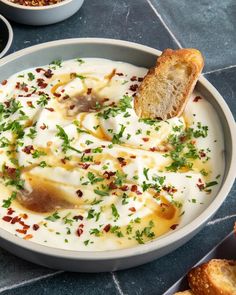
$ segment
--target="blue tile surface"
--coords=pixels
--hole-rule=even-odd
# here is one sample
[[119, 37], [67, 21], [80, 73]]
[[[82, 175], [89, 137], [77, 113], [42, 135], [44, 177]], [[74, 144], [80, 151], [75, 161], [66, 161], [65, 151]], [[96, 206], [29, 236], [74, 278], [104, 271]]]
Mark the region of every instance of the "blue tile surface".
[[[134, 0], [85, 0], [82, 9], [71, 18], [58, 24], [42, 27], [35, 27], [13, 24], [15, 36], [11, 52], [39, 43], [59, 39], [79, 37], [99, 37], [123, 39], [148, 45], [161, 50], [167, 47], [177, 48], [176, 38], [184, 46], [192, 46], [200, 48], [206, 57], [206, 66], [205, 71], [214, 71], [204, 76], [220, 91], [228, 104], [235, 118], [236, 116], [236, 67], [220, 70], [225, 67], [236, 64], [236, 36], [235, 32], [236, 20], [236, 2], [232, 0], [198, 0], [194, 1], [180, 0]], [[161, 295], [168, 288], [194, 264], [232, 230], [233, 224], [236, 219], [236, 183], [226, 200], [213, 218], [214, 222], [210, 223], [196, 236], [186, 244], [172, 253], [151, 263], [131, 269], [114, 273], [96, 274], [57, 273], [55, 271], [32, 264], [14, 256], [5, 251], [0, 249], [0, 294], [18, 295], [33, 294], [58, 294], [80, 294], [91, 295], [96, 294]]]
[[192, 47], [199, 48], [203, 53], [206, 59], [206, 64], [205, 71], [236, 64], [236, 36], [235, 32], [236, 28], [236, 0], [199, 0], [195, 1], [183, 0], [151, 0], [166, 23], [179, 41], [183, 47]]
[[168, 47], [173, 48], [177, 48], [176, 44], [168, 33], [147, 2], [143, 0], [104, 0], [85, 0], [84, 4], [80, 10], [76, 14], [66, 21], [56, 24], [42, 27], [38, 27], [14, 24], [13, 27], [15, 36], [14, 45], [10, 52], [18, 50], [35, 44], [60, 39], [83, 37], [98, 37], [120, 39], [131, 41], [148, 45], [161, 50]]

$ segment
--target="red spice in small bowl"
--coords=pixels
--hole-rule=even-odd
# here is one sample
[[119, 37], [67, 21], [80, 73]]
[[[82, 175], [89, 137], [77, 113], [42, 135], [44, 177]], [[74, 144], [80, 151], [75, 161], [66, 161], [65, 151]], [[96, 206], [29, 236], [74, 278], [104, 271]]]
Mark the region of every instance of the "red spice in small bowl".
[[64, 1], [65, 0], [9, 0], [10, 2], [24, 6], [46, 6], [50, 5], [57, 4]]

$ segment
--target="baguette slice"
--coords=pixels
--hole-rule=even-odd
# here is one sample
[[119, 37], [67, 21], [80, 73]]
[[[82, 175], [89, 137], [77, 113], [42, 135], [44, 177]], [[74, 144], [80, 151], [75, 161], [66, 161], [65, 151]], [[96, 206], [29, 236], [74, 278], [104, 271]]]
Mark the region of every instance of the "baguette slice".
[[134, 101], [134, 107], [137, 115], [142, 118], [149, 118], [166, 120], [173, 117], [181, 115], [199, 77], [204, 65], [204, 61], [201, 52], [195, 49], [182, 49], [176, 50], [166, 49], [158, 59], [155, 67], [149, 70], [149, 71], [142, 82], [136, 95]]
[[188, 277], [189, 286], [195, 295], [236, 295], [236, 260], [213, 259], [208, 262], [194, 268], [189, 272]]
[[185, 290], [187, 291], [179, 292], [178, 292], [173, 295], [194, 295], [194, 293], [190, 290]]

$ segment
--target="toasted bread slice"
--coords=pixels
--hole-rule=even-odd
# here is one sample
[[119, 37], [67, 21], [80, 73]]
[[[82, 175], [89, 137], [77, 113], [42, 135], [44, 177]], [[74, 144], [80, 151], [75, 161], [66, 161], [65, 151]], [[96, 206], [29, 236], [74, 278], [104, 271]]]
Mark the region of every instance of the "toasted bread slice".
[[204, 61], [201, 52], [195, 49], [182, 49], [176, 50], [166, 49], [158, 59], [155, 67], [149, 70], [149, 71], [142, 82], [136, 95], [134, 101], [134, 107], [137, 115], [142, 118], [149, 118], [166, 120], [172, 117], [179, 116], [181, 115], [199, 77], [204, 65]]
[[189, 272], [188, 277], [189, 286], [195, 295], [236, 295], [236, 260], [213, 259], [208, 262], [194, 268]]
[[190, 290], [185, 290], [187, 291], [179, 292], [178, 292], [172, 295], [194, 295], [194, 293]]

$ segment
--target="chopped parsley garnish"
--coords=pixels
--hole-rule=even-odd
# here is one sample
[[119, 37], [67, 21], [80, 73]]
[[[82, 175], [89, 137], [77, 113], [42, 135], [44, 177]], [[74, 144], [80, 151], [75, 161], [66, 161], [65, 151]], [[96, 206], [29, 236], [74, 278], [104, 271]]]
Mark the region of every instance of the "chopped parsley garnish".
[[54, 222], [59, 219], [60, 219], [60, 217], [57, 211], [55, 212], [51, 215], [45, 218], [47, 220]]
[[39, 97], [39, 100], [37, 100], [37, 105], [41, 106], [42, 107], [46, 106], [48, 103], [49, 97], [47, 95], [43, 94]]
[[99, 195], [102, 196], [109, 196], [109, 193], [106, 191], [102, 190], [94, 189], [94, 192]]
[[31, 129], [30, 127], [29, 133], [25, 136], [27, 136], [32, 139], [34, 139], [36, 136], [37, 132], [33, 126]]
[[28, 75], [28, 79], [29, 81], [33, 81], [35, 79], [35, 75], [34, 77], [33, 73], [30, 72], [26, 75]]
[[60, 67], [61, 67], [62, 61], [61, 59], [57, 59], [53, 60], [50, 64], [50, 65], [54, 65]]
[[65, 131], [61, 126], [57, 125], [56, 126], [58, 130], [58, 133], [55, 135], [58, 137], [63, 141], [62, 148], [63, 152], [66, 152], [68, 150], [72, 150], [78, 152], [76, 153], [80, 153], [82, 152], [77, 149], [71, 146], [70, 143], [71, 141]]
[[147, 181], [148, 180], [149, 180], [148, 174], [149, 168], [143, 168], [143, 173]]
[[89, 235], [94, 235], [98, 237], [102, 234], [101, 233], [99, 229], [95, 228], [93, 229], [91, 229], [89, 233], [91, 234]]
[[7, 208], [9, 208], [10, 207], [12, 202], [17, 196], [17, 192], [12, 192], [11, 196], [7, 199], [2, 201], [4, 202], [3, 203], [2, 207]]
[[111, 206], [112, 212], [113, 218], [114, 216], [114, 221], [117, 221], [118, 220], [120, 216], [116, 207], [113, 203]]
[[104, 179], [105, 178], [97, 177], [91, 172], [88, 172], [87, 176], [91, 184], [92, 184], [103, 181]]
[[127, 109], [133, 108], [132, 107], [131, 103], [133, 99], [133, 98], [129, 96], [125, 95], [124, 95], [122, 99], [121, 98], [117, 105], [117, 106], [107, 108], [101, 112], [98, 113], [98, 116], [104, 118], [104, 119], [108, 119], [111, 117], [116, 117], [117, 115], [127, 111]]
[[113, 133], [112, 143], [114, 144], [118, 144], [122, 143], [120, 139], [123, 137], [123, 134], [126, 128], [123, 124], [120, 124], [121, 128], [119, 132], [120, 133], [114, 134]]
[[209, 182], [205, 184], [205, 188], [211, 187], [216, 185], [219, 183], [216, 181], [213, 181]]

